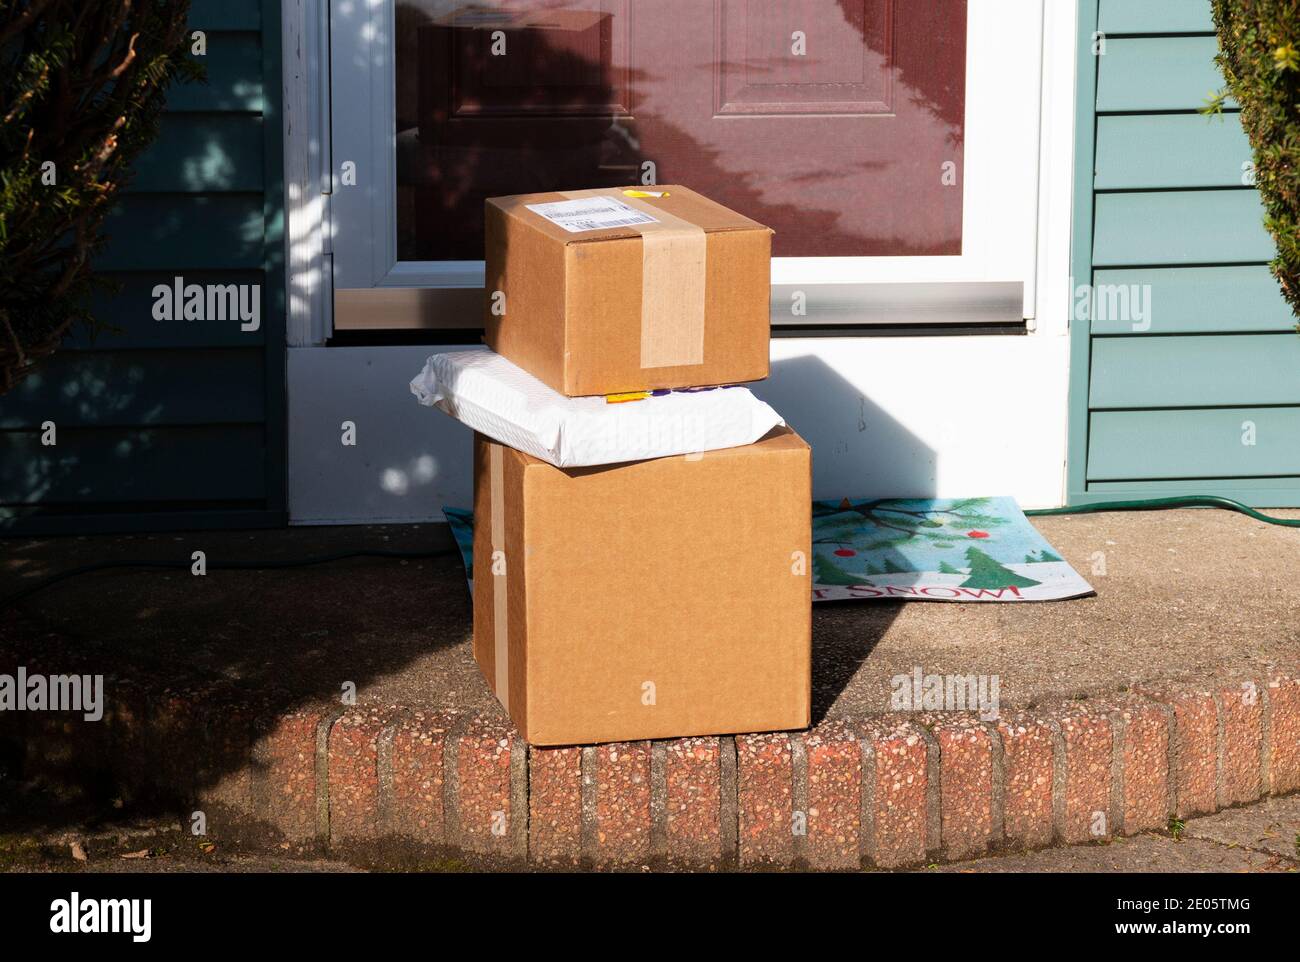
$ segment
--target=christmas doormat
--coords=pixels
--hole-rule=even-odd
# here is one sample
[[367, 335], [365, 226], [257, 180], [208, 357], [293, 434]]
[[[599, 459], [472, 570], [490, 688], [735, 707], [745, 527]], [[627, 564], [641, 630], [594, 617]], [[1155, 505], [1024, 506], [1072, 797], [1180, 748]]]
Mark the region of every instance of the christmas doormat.
[[1010, 497], [985, 498], [816, 501], [813, 505], [813, 600], [916, 600], [973, 602], [1012, 602], [1058, 600], [1094, 593], [1092, 587], [1054, 551]]
[[[1061, 558], [1034, 528], [1011, 497], [986, 498], [814, 501], [813, 506], [813, 601], [858, 600], [917, 600], [975, 602], [1015, 602], [1057, 600], [1092, 594], [1093, 588]], [[464, 509], [444, 508], [444, 513], [463, 558], [472, 595], [473, 513]]]
[[469, 510], [444, 506], [443, 512], [462, 557], [467, 576], [470, 594], [473, 595], [473, 512]]

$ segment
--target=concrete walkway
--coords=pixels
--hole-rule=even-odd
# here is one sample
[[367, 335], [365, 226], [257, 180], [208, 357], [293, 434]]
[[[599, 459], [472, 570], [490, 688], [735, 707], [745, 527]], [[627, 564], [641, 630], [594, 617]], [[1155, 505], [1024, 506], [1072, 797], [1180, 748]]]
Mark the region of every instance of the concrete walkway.
[[[1300, 529], [1274, 528], [1222, 510], [1178, 510], [1040, 518], [1034, 523], [1098, 591], [1096, 598], [1018, 606], [897, 602], [824, 604], [814, 607], [814, 685], [817, 716], [846, 717], [889, 709], [890, 678], [920, 666], [935, 674], [998, 674], [1004, 707], [1027, 707], [1042, 700], [1117, 691], [1139, 680], [1202, 680], [1248, 673], [1270, 664], [1300, 661]], [[172, 571], [128, 570], [97, 573], [63, 583], [21, 604], [22, 632], [54, 635], [103, 662], [145, 664], [182, 676], [195, 670], [244, 682], [286, 684], [294, 700], [333, 700], [345, 680], [356, 683], [360, 704], [416, 704], [494, 712], [497, 705], [469, 655], [470, 613], [460, 562], [448, 557], [431, 562], [353, 561], [312, 568], [257, 572], [212, 572], [203, 579]], [[441, 526], [364, 527], [1, 542], [0, 596], [64, 567], [117, 558], [164, 558], [187, 562], [194, 550], [205, 550], [210, 561], [300, 557], [362, 547], [422, 550], [450, 547]], [[0, 625], [0, 640], [21, 630]]]
[[[1072, 847], [1060, 847], [925, 867], [911, 871], [973, 873], [1046, 872], [1051, 873], [1300, 872], [1300, 795], [1192, 819], [1179, 826], [1177, 834], [1166, 831]], [[0, 872], [172, 873], [177, 872], [344, 872], [397, 869], [426, 872], [462, 872], [491, 867], [468, 859], [442, 859], [419, 863], [291, 857], [280, 854], [229, 852], [215, 845], [206, 850], [178, 824], [160, 820], [106, 831], [67, 830], [50, 836], [0, 836]]]
[[1295, 795], [1184, 821], [1176, 836], [1168, 831], [1147, 833], [1131, 838], [1110, 839], [1092, 844], [970, 860], [927, 869], [948, 872], [998, 873], [1015, 872], [1171, 873], [1184, 872], [1300, 872], [1300, 797]]
[[[99, 759], [102, 778], [135, 804], [209, 804], [234, 823], [301, 844], [354, 845], [387, 836], [517, 856], [632, 863], [644, 852], [709, 864], [906, 865], [1001, 847], [1093, 839], [1099, 812], [1103, 838], [1162, 827], [1170, 812], [1193, 814], [1300, 788], [1300, 595], [1300, 533], [1224, 512], [1187, 510], [1038, 519], [1039, 530], [1098, 588], [1097, 598], [1037, 605], [839, 604], [814, 608], [814, 729], [808, 733], [634, 744], [620, 750], [529, 750], [517, 742], [469, 656], [469, 607], [459, 560], [365, 560], [272, 571], [108, 571], [68, 580], [0, 614], [0, 673], [22, 666], [109, 675], [120, 704], [99, 729], [36, 718], [0, 718], [0, 735], [23, 724], [21, 758], [7, 763], [31, 780], [58, 761]], [[425, 550], [450, 547], [440, 527], [400, 526], [3, 542], [0, 595], [64, 568], [114, 558], [188, 560], [199, 549], [211, 562], [301, 557], [360, 547]], [[890, 678], [919, 669], [927, 674], [999, 676], [1002, 722], [993, 726], [965, 716], [889, 715]], [[675, 816], [682, 805], [704, 805], [703, 818]], [[789, 821], [809, 818], [808, 834], [791, 836]], [[356, 688], [356, 706], [340, 706], [340, 694]], [[903, 795], [889, 796], [904, 769]]]

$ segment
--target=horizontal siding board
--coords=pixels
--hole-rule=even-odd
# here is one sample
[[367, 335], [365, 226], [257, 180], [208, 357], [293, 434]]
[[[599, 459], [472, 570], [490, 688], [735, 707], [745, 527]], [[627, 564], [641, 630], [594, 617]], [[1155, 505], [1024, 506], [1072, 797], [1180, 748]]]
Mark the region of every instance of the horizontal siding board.
[[196, 114], [173, 113], [164, 115], [158, 139], [134, 164], [135, 175], [127, 189], [131, 192], [260, 192], [263, 187], [263, 122], [261, 116], [240, 114]]
[[1098, 22], [1098, 29], [1109, 34], [1156, 34], [1213, 32], [1214, 28], [1210, 0], [1100, 0]]
[[177, 81], [169, 90], [165, 110], [170, 111], [240, 111], [260, 113], [265, 109], [260, 35], [255, 32], [214, 32], [207, 33], [207, 55], [199, 59], [206, 70], [206, 81], [188, 82]]
[[[283, 523], [283, 513], [263, 510], [282, 497], [267, 466], [282, 453], [268, 450], [269, 386], [267, 329], [276, 330], [275, 308], [267, 225], [278, 212], [264, 193], [280, 174], [261, 114], [278, 95], [278, 46], [279, 8], [256, 0], [193, 0], [190, 29], [206, 31], [205, 81], [171, 88], [158, 139], [137, 162], [134, 179], [106, 223], [109, 242], [94, 262], [97, 272], [122, 283], [119, 290], [95, 295], [94, 312], [105, 328], [93, 340], [81, 329], [29, 380], [0, 401], [0, 531], [109, 530], [231, 523]], [[154, 321], [153, 288], [181, 274], [187, 283], [258, 285], [262, 292], [261, 331], [240, 332], [239, 321]], [[38, 424], [45, 419], [58, 423], [58, 445], [41, 446]]]
[[1217, 39], [1212, 36], [1200, 37], [1158, 37], [1107, 40], [1105, 53], [1098, 58], [1097, 107], [1098, 112], [1126, 112], [1192, 110], [1200, 109], [1225, 84], [1214, 60], [1217, 50]]
[[125, 532], [229, 530], [284, 527], [288, 518], [282, 511], [243, 506], [238, 502], [225, 502], [200, 508], [176, 502], [168, 504], [151, 504], [147, 513], [131, 503], [101, 504], [91, 508], [78, 504], [71, 509], [34, 506], [0, 506], [0, 533], [10, 537], [45, 537], [67, 535], [109, 534]]
[[247, 501], [265, 498], [264, 428], [260, 426], [185, 427], [181, 428], [84, 430], [61, 432], [57, 447], [43, 447], [36, 432], [0, 432], [0, 504], [87, 504], [125, 502]]
[[39, 428], [44, 421], [53, 421], [60, 429], [90, 426], [160, 426], [221, 423], [259, 423], [265, 418], [262, 351], [257, 347], [243, 350], [101, 352], [91, 355], [69, 352], [57, 354], [0, 400], [0, 429]]
[[[1222, 267], [1118, 269], [1094, 271], [1093, 334], [1118, 334], [1151, 335], [1184, 333], [1291, 332], [1297, 321], [1267, 265], [1243, 265]], [[1144, 310], [1131, 306], [1127, 315], [1122, 312], [1123, 303], [1115, 300], [1116, 289], [1128, 289], [1130, 306], [1142, 302]]]
[[1264, 210], [1256, 190], [1244, 188], [1237, 190], [1177, 191], [1098, 194], [1095, 201], [1094, 267], [1123, 266], [1268, 262], [1275, 254], [1274, 242], [1263, 226]]
[[192, 0], [190, 9], [189, 24], [193, 29], [202, 29], [206, 31], [258, 31], [261, 27], [261, 0]]
[[1282, 334], [1099, 338], [1094, 340], [1090, 382], [1090, 405], [1092, 409], [1145, 407], [1150, 408], [1244, 405], [1300, 404], [1300, 338], [1293, 333]]
[[[1300, 475], [1300, 407], [1251, 408], [1249, 407], [1153, 411], [1098, 411], [1091, 413], [1087, 473], [1088, 481], [1110, 481], [1221, 477], [1271, 477]], [[1242, 444], [1248, 422], [1254, 425], [1256, 444]]]
[[1102, 116], [1097, 119], [1095, 185], [1097, 189], [1127, 189], [1233, 187], [1243, 186], [1243, 164], [1251, 162], [1253, 154], [1237, 113], [1229, 113], [1210, 117], [1192, 114]]
[[265, 274], [259, 271], [187, 271], [181, 274], [185, 284], [252, 285], [260, 288], [262, 301], [260, 325], [257, 331], [241, 332], [239, 322], [230, 320], [158, 321], [153, 319], [154, 289], [159, 284], [174, 285], [175, 271], [101, 274], [114, 287], [97, 293], [92, 302], [93, 315], [106, 327], [93, 337], [79, 326], [64, 342], [64, 348], [87, 351], [115, 351], [137, 349], [248, 347], [264, 344], [269, 321], [265, 290]]
[[181, 194], [135, 194], [123, 196], [104, 225], [110, 240], [96, 262], [98, 270], [201, 269], [261, 269], [265, 260], [263, 197], [258, 194], [185, 195]]
[[[1199, 494], [1219, 494], [1228, 488], [1235, 488], [1241, 491], [1264, 491], [1281, 487], [1291, 483], [1300, 482], [1300, 474], [1290, 478], [1265, 477], [1261, 478], [1232, 478], [1226, 477], [1199, 479], [1180, 479], [1176, 481], [1138, 481], [1130, 482], [1118, 481], [1096, 482], [1089, 485], [1089, 490], [1100, 492], [1118, 491], [1127, 488], [1158, 492], [1166, 492], [1171, 496], [1190, 486]], [[1291, 493], [1300, 499], [1300, 486]]]

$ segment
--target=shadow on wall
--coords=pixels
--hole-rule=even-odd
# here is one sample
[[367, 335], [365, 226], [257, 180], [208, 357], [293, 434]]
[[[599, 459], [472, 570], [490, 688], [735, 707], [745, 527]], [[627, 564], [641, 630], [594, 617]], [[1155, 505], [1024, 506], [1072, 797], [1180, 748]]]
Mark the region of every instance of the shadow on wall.
[[[768, 380], [748, 385], [755, 394], [770, 404], [813, 448], [813, 497], [818, 500], [934, 496], [939, 454], [820, 358], [808, 355], [773, 362]], [[881, 640], [903, 606], [899, 601], [879, 601], [866, 604], [859, 602], [828, 602], [814, 606], [812, 716], [814, 724], [820, 723]]]
[[[472, 433], [453, 419], [419, 404], [409, 390], [409, 381], [419, 373], [428, 355], [446, 350], [464, 350], [464, 346], [321, 348], [289, 352], [288, 367], [295, 390], [289, 395], [289, 493], [294, 522], [308, 524], [441, 521], [443, 505], [467, 507], [471, 502]], [[345, 425], [351, 423], [353, 445], [344, 444]]]
[[[435, 409], [419, 406], [407, 387], [431, 353], [468, 347], [367, 348], [367, 363], [359, 368], [338, 352], [300, 352], [289, 364], [312, 365], [310, 378], [302, 371], [296, 382], [306, 385], [297, 397], [291, 397], [291, 487], [294, 516], [299, 522], [400, 521], [440, 521], [442, 506], [468, 507], [472, 502], [470, 459], [472, 431]], [[935, 496], [939, 452], [816, 355], [774, 361], [769, 379], [746, 386], [768, 403], [813, 447], [814, 496], [820, 499]], [[386, 416], [359, 423], [356, 448], [340, 445], [340, 424], [361, 412], [383, 410]]]
[[813, 448], [815, 499], [935, 496], [939, 453], [844, 378], [815, 354], [774, 361], [768, 380], [750, 385], [755, 394], [773, 406]]

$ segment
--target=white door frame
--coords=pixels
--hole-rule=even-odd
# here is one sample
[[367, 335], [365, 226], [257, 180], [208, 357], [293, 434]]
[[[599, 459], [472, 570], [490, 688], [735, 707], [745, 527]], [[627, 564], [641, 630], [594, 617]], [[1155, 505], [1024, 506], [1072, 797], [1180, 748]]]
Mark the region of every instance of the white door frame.
[[[1025, 236], [1036, 254], [1033, 319], [1028, 336], [785, 338], [774, 342], [773, 360], [800, 355], [824, 357], [869, 400], [942, 455], [938, 488], [944, 491], [1013, 494], [1028, 508], [1063, 504], [1065, 485], [1069, 322], [1071, 314], [1070, 247], [1074, 162], [1077, 3], [1042, 0], [1043, 44], [1041, 58], [1036, 190], [1021, 186], [1034, 200], [1037, 219]], [[325, 226], [329, 194], [329, 90], [319, 69], [328, 54], [328, 26], [320, 21], [321, 0], [284, 0], [285, 163], [288, 264], [289, 420], [289, 504], [291, 524], [440, 520], [437, 505], [465, 502], [467, 443], [453, 422], [416, 406], [400, 383], [408, 370], [412, 377], [434, 345], [405, 348], [325, 347], [332, 301], [329, 264], [332, 238]], [[833, 471], [827, 480], [834, 487], [837, 445], [861, 443], [855, 413], [844, 426], [828, 427], [816, 445], [815, 472]], [[337, 430], [341, 418], [362, 420], [362, 448], [340, 448]], [[935, 377], [923, 388], [900, 373], [925, 364]], [[944, 385], [970, 371], [979, 371], [979, 388]], [[436, 496], [402, 494], [429, 477]], [[1020, 399], [1027, 414], [1012, 423], [1002, 413]], [[981, 441], [983, 431], [991, 431], [1002, 447], [994, 454]], [[773, 402], [792, 387], [773, 381]], [[980, 410], [981, 393], [990, 392], [990, 411]], [[886, 458], [915, 452], [883, 451]], [[399, 353], [386, 368], [382, 357]]]

